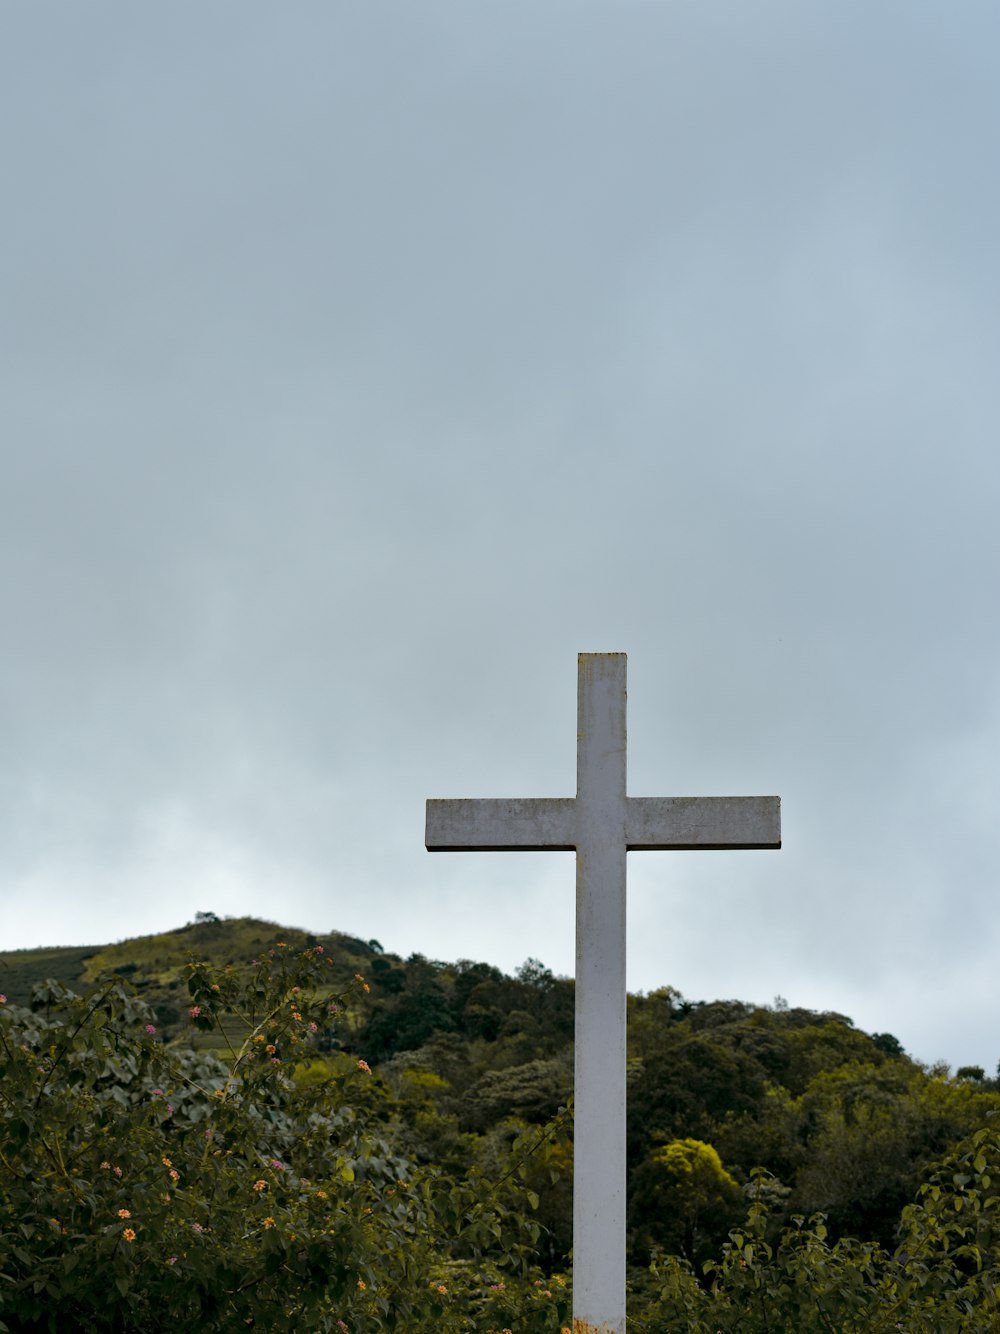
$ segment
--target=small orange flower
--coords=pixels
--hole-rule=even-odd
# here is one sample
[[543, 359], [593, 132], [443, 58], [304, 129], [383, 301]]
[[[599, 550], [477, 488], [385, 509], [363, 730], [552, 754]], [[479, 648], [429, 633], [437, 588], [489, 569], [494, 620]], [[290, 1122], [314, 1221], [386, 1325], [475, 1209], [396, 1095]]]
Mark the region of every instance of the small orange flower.
[[264, 1229], [269, 1229], [275, 1226], [275, 1221], [273, 1217], [267, 1215], [262, 1221]]
[[360, 1058], [357, 1063], [358, 1068], [369, 1075], [371, 1074], [371, 1069], [367, 1062]]
[[123, 1219], [131, 1217], [131, 1211], [126, 1208], [122, 1208], [117, 1211], [119, 1217]]
[[266, 1190], [268, 1184], [264, 1179], [259, 1179], [253, 1183], [253, 1191], [260, 1192]]
[[122, 1235], [124, 1240], [129, 1243], [133, 1242], [136, 1238], [136, 1232], [130, 1227], [126, 1227], [123, 1231]]
[[366, 1290], [367, 1284], [360, 1278], [357, 1279], [357, 1284], [358, 1289], [362, 1291]]

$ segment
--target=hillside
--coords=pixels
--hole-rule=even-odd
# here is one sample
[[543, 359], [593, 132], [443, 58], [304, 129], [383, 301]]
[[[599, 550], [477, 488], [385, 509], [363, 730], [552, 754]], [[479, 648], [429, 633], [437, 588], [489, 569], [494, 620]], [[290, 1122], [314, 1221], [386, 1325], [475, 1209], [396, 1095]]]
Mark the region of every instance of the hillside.
[[191, 1032], [186, 1020], [188, 963], [193, 959], [211, 962], [215, 966], [242, 964], [281, 940], [293, 949], [305, 949], [320, 942], [334, 962], [330, 980], [338, 986], [369, 967], [377, 947], [336, 932], [321, 936], [254, 918], [218, 918], [206, 912], [190, 923], [163, 933], [127, 939], [114, 944], [79, 947], [41, 948], [0, 953], [0, 988], [14, 1004], [28, 1005], [33, 985], [49, 978], [79, 992], [109, 974], [127, 978], [143, 1001], [154, 1011], [159, 1029], [168, 1040]]
[[[736, 1001], [691, 1002], [667, 987], [629, 998], [629, 1107], [630, 1220], [633, 1255], [639, 1262], [658, 1244], [703, 1259], [740, 1211], [739, 1188], [759, 1165], [769, 1169], [785, 1213], [824, 1211], [834, 1230], [891, 1244], [901, 1210], [929, 1165], [1000, 1107], [997, 1083], [975, 1069], [953, 1077], [910, 1060], [890, 1034], [866, 1035], [845, 1016]], [[188, 979], [192, 960], [237, 969], [282, 943], [289, 952], [323, 947], [330, 992], [341, 990], [359, 974], [368, 982], [338, 1014], [335, 1034], [319, 1042], [311, 1069], [300, 1071], [299, 1081], [319, 1079], [349, 1052], [376, 1071], [372, 1094], [401, 1154], [461, 1176], [476, 1166], [488, 1171], [521, 1129], [546, 1123], [573, 1094], [573, 984], [531, 959], [511, 978], [489, 964], [386, 955], [377, 944], [334, 933], [321, 936], [249, 918], [219, 920], [201, 913], [200, 920], [169, 932], [95, 947], [16, 951], [0, 957], [0, 987], [12, 1005], [28, 1005], [33, 984], [49, 977], [79, 992], [109, 975], [124, 979], [151, 1010], [159, 1042], [222, 1049], [247, 1033], [232, 1016], [221, 1015], [215, 1025], [191, 1024]], [[708, 1146], [723, 1186], [692, 1232], [675, 1228], [671, 1154], [702, 1152], [682, 1145]], [[570, 1245], [568, 1163], [557, 1156], [547, 1163], [540, 1209], [550, 1261], [564, 1259]]]

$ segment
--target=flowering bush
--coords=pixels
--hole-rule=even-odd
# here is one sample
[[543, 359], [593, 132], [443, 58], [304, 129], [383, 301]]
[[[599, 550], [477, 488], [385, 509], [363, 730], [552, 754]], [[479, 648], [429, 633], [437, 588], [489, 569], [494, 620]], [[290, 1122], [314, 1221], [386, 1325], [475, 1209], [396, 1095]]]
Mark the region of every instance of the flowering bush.
[[31, 1009], [0, 1008], [0, 1329], [6, 1331], [158, 1331], [190, 1326], [210, 1332], [254, 1326], [271, 1331], [466, 1330], [560, 1330], [566, 1319], [566, 1280], [544, 1277], [531, 1264], [537, 1228], [517, 1169], [496, 1186], [481, 1180], [456, 1182], [405, 1161], [394, 1148], [366, 1061], [331, 1058], [325, 1079], [295, 1083], [296, 1068], [310, 1062], [351, 999], [332, 992], [321, 948], [295, 953], [278, 946], [245, 968], [190, 965], [188, 1018], [195, 1029], [222, 1039], [222, 1055], [159, 1042], [151, 1014], [118, 978], [82, 997], [50, 982], [35, 989]]

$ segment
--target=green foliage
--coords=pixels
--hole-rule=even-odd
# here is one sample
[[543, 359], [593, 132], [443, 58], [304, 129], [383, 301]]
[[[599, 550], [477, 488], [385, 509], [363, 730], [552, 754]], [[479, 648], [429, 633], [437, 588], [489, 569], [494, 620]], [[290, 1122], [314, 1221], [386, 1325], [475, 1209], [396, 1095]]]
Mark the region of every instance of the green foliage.
[[[530, 958], [513, 978], [484, 963], [399, 959], [374, 942], [284, 930], [275, 924], [203, 914], [180, 931], [111, 946], [14, 954], [2, 963], [0, 1018], [0, 1326], [10, 1331], [207, 1329], [460, 1332], [559, 1331], [568, 1322], [573, 1124], [565, 1108], [572, 1086], [573, 986]], [[629, 999], [630, 1331], [724, 1331], [1000, 1331], [996, 1304], [1000, 1163], [994, 1121], [1000, 1088], [977, 1067], [927, 1069], [910, 1060], [890, 1033], [868, 1037], [843, 1016], [731, 1000], [693, 1004], [671, 988]]]
[[[549, 1137], [544, 1130], [513, 1146], [504, 1176], [493, 1184], [473, 1174], [461, 1183], [407, 1162], [380, 1128], [379, 1103], [385, 1096], [363, 1060], [334, 1057], [326, 1081], [315, 1078], [317, 1043], [350, 1005], [351, 994], [330, 995], [330, 964], [320, 946], [297, 953], [279, 943], [245, 967], [190, 964], [188, 1018], [197, 1030], [219, 1034], [226, 1057], [159, 1042], [150, 1012], [118, 977], [79, 997], [57, 983], [37, 987], [30, 1010], [0, 1006], [0, 1330], [152, 1331], [185, 1326], [221, 1331], [253, 1325], [271, 1330], [485, 1329], [514, 1321], [526, 1331], [558, 1329], [566, 1311], [565, 1280], [544, 1276], [532, 1264], [539, 1231], [523, 1179], [527, 1162]], [[311, 1071], [306, 1080], [293, 1079], [297, 1068]]]
[[1000, 1132], [994, 1128], [980, 1130], [959, 1146], [921, 1188], [918, 1200], [903, 1211], [900, 1245], [894, 1251], [846, 1237], [832, 1242], [823, 1215], [795, 1216], [772, 1243], [764, 1172], [756, 1173], [750, 1189], [751, 1203], [744, 1225], [733, 1230], [719, 1260], [706, 1263], [702, 1282], [688, 1263], [673, 1256], [657, 1256], [641, 1288], [629, 1329], [647, 1334], [680, 1328], [695, 1334], [774, 1334], [778, 1331], [827, 1331], [831, 1334], [873, 1334], [904, 1329], [909, 1334], [983, 1334], [1000, 1329], [1000, 1201], [993, 1184], [1000, 1169]]

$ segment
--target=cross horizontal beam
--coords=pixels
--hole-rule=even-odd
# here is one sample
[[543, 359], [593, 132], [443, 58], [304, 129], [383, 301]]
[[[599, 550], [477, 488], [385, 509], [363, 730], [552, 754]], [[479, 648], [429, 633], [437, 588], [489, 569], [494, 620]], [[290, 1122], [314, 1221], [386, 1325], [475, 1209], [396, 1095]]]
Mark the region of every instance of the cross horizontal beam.
[[[779, 796], [753, 797], [625, 798], [625, 843], [628, 850], [705, 850], [778, 849], [781, 845]], [[426, 846], [429, 851], [575, 851], [586, 838], [575, 798], [457, 799], [427, 801]]]

